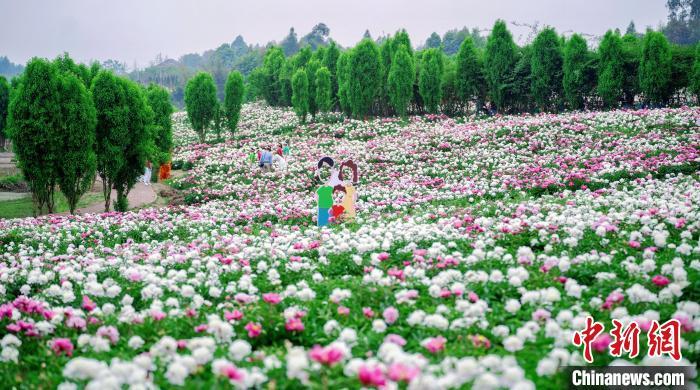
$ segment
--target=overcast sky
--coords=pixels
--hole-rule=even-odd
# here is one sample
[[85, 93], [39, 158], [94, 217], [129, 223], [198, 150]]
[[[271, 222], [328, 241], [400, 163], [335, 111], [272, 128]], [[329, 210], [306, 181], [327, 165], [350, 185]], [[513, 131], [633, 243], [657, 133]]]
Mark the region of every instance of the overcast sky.
[[230, 42], [240, 33], [248, 43], [264, 44], [272, 40], [280, 40], [287, 34], [289, 27], [294, 26], [300, 39], [318, 22], [325, 22], [331, 30], [331, 36], [343, 46], [352, 45], [360, 39], [365, 29], [369, 29], [373, 37], [405, 27], [409, 33], [414, 45], [424, 42], [433, 30], [441, 34], [447, 30], [463, 26], [488, 29], [498, 17], [507, 21], [516, 38], [526, 39], [528, 29], [515, 27], [509, 22], [549, 24], [561, 32], [571, 31], [601, 35], [609, 28], [619, 28], [624, 31], [630, 20], [634, 20], [639, 32], [648, 26], [657, 27], [666, 17], [665, 0], [375, 0], [299, 0], [295, 1], [241, 0], [0, 0], [0, 56], [7, 55], [12, 61], [22, 63], [34, 56], [52, 58], [65, 51], [80, 61], [115, 59], [126, 62], [131, 68], [136, 62], [141, 68], [160, 53], [165, 57], [177, 58], [183, 54], [215, 48], [224, 42]]

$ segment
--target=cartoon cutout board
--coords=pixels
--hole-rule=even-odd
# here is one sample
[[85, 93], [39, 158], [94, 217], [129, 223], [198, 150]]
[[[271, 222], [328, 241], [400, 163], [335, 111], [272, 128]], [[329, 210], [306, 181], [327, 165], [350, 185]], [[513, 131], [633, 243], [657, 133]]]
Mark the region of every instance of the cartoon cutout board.
[[[331, 216], [335, 221], [344, 216], [348, 220], [353, 221], [356, 215], [355, 205], [357, 194], [356, 189], [353, 184], [357, 184], [359, 177], [357, 166], [352, 160], [343, 161], [337, 169], [333, 159], [326, 156], [318, 161], [315, 176], [320, 180], [320, 171], [323, 165], [328, 165], [331, 169], [330, 177], [326, 183], [318, 188], [317, 192], [318, 198], [318, 226], [326, 226], [329, 222]], [[344, 181], [343, 168], [349, 167], [352, 172], [352, 182]], [[344, 196], [340, 204], [334, 204], [333, 195], [336, 192], [343, 192]]]

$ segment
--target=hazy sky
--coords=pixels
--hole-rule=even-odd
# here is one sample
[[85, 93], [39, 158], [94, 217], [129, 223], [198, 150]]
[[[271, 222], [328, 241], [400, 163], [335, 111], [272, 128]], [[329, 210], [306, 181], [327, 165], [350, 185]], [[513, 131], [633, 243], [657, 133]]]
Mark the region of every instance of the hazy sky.
[[495, 19], [501, 18], [507, 21], [516, 38], [525, 39], [528, 28], [518, 28], [509, 22], [549, 24], [561, 32], [570, 31], [601, 35], [609, 28], [625, 29], [630, 20], [634, 20], [639, 32], [647, 26], [657, 27], [666, 17], [665, 0], [411, 0], [304, 0], [290, 1], [254, 0], [248, 1], [202, 0], [0, 0], [0, 56], [7, 55], [12, 61], [23, 63], [32, 56], [53, 57], [65, 51], [80, 61], [101, 60], [112, 58], [134, 65], [144, 66], [158, 54], [174, 58], [190, 52], [201, 52], [232, 40], [240, 33], [248, 43], [265, 43], [272, 40], [281, 40], [287, 33], [290, 26], [294, 26], [300, 38], [319, 22], [325, 22], [331, 30], [331, 36], [343, 46], [351, 45], [360, 39], [365, 29], [369, 29], [373, 37], [405, 27], [415, 44], [422, 43], [433, 30], [441, 34], [449, 29], [464, 26], [486, 29], [491, 27]]

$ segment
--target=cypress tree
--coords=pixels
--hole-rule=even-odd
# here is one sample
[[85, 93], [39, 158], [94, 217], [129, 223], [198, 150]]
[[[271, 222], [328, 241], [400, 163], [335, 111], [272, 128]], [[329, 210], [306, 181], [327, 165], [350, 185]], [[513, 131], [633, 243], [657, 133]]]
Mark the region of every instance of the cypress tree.
[[532, 45], [531, 72], [531, 86], [533, 98], [542, 111], [555, 110], [558, 102], [561, 96], [562, 82], [562, 56], [559, 38], [553, 28], [546, 28], [537, 35]]
[[57, 183], [68, 203], [70, 214], [74, 214], [79, 198], [91, 188], [95, 177], [96, 165], [95, 142], [96, 130], [96, 111], [90, 95], [82, 80], [72, 73], [66, 73], [60, 77], [59, 90], [61, 98], [61, 111], [60, 128], [57, 141], [60, 146], [60, 158], [56, 159]]
[[508, 96], [512, 96], [512, 87], [509, 83], [512, 75], [512, 72], [518, 59], [517, 50], [511, 34], [503, 20], [497, 20], [487, 40], [485, 56], [485, 72], [488, 89], [491, 100], [499, 110], [508, 108]]
[[585, 80], [585, 69], [588, 55], [588, 51], [586, 42], [579, 34], [573, 34], [569, 40], [565, 44], [563, 64], [563, 86], [564, 94], [567, 104], [571, 109], [578, 110], [584, 108], [584, 98], [586, 81]]
[[323, 64], [329, 71], [331, 75], [331, 84], [332, 88], [331, 101], [332, 103], [338, 99], [338, 90], [337, 67], [338, 59], [340, 55], [340, 51], [335, 41], [331, 41], [325, 53], [323, 60]]
[[371, 113], [372, 106], [379, 95], [381, 86], [382, 68], [379, 51], [376, 45], [372, 40], [365, 38], [353, 49], [349, 61], [349, 70], [348, 89], [350, 104], [354, 116], [358, 118], [365, 117]]
[[33, 58], [28, 62], [21, 80], [13, 93], [9, 106], [8, 123], [9, 135], [13, 142], [13, 148], [19, 167], [32, 193], [32, 197], [36, 212], [41, 213], [45, 205], [51, 214], [54, 210], [54, 191], [58, 180], [57, 173], [58, 160], [61, 154], [60, 149], [61, 106], [60, 79], [56, 67], [51, 63], [43, 59]]
[[332, 107], [332, 97], [331, 72], [324, 66], [318, 69], [315, 76], [316, 84], [316, 96], [315, 101], [320, 112], [328, 112]]
[[317, 70], [321, 67], [321, 63], [316, 59], [311, 59], [307, 64], [305, 69], [307, 73], [308, 87], [308, 96], [309, 112], [314, 119], [319, 109], [316, 100], [316, 74]]
[[213, 78], [209, 73], [200, 72], [188, 81], [185, 91], [185, 105], [189, 120], [194, 130], [198, 134], [200, 143], [204, 143], [206, 139], [206, 132], [210, 124], [214, 117], [217, 106], [219, 104], [216, 93], [216, 88]]
[[419, 79], [419, 90], [426, 108], [431, 113], [438, 113], [442, 97], [442, 80], [444, 68], [441, 49], [434, 48], [425, 50], [422, 57]]
[[272, 106], [277, 106], [281, 105], [283, 100], [282, 87], [280, 80], [280, 76], [285, 62], [284, 52], [278, 47], [270, 47], [265, 54], [263, 61], [263, 70], [264, 78], [263, 95], [268, 104]]
[[482, 105], [485, 92], [485, 84], [483, 63], [474, 45], [471, 37], [467, 36], [462, 42], [458, 51], [456, 64], [457, 68], [457, 78], [456, 82], [457, 86], [457, 92], [460, 98], [467, 103], [475, 101], [476, 110], [478, 111]]
[[397, 114], [403, 117], [406, 116], [407, 109], [412, 97], [415, 68], [413, 59], [408, 50], [404, 45], [399, 45], [394, 56], [388, 78], [388, 95], [392, 105]]
[[337, 65], [338, 95], [338, 102], [341, 109], [348, 117], [352, 115], [352, 109], [349, 96], [349, 82], [350, 72], [349, 68], [350, 62], [350, 51], [347, 51], [340, 54]]
[[298, 69], [292, 78], [292, 92], [293, 90], [292, 100], [293, 108], [301, 123], [306, 122], [306, 116], [309, 110], [309, 84], [307, 74], [304, 69]]
[[691, 75], [691, 79], [689, 83], [691, 92], [695, 95], [697, 103], [700, 104], [700, 45], [698, 45], [695, 51], [695, 56]]
[[671, 71], [671, 52], [669, 44], [665, 36], [660, 32], [648, 31], [644, 37], [641, 60], [639, 70], [639, 84], [646, 100], [654, 104], [666, 104], [668, 100], [670, 91]]
[[0, 150], [3, 150], [5, 145], [5, 141], [8, 136], [7, 131], [7, 119], [9, 102], [10, 94], [10, 85], [4, 76], [0, 76]]
[[243, 77], [239, 71], [233, 71], [229, 73], [225, 86], [224, 110], [225, 118], [226, 118], [225, 123], [232, 136], [234, 135], [238, 124], [243, 101], [244, 92], [244, 82]]
[[605, 107], [612, 108], [617, 106], [622, 96], [623, 80], [624, 76], [623, 72], [622, 41], [619, 35], [609, 29], [604, 36], [598, 49], [599, 57], [598, 80], [598, 93], [602, 100]]
[[153, 156], [155, 165], [167, 164], [170, 160], [173, 146], [172, 123], [171, 116], [173, 112], [173, 108], [168, 91], [164, 88], [155, 84], [151, 84], [146, 91], [146, 96], [149, 106], [153, 113], [153, 122], [152, 131], [154, 151]]

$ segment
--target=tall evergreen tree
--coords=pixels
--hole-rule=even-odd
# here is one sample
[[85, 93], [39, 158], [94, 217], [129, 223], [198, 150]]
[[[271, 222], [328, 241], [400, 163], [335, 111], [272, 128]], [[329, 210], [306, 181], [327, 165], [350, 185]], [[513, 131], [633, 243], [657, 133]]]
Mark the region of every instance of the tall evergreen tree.
[[640, 86], [646, 100], [654, 104], [666, 104], [670, 95], [671, 65], [672, 60], [670, 47], [666, 38], [661, 32], [648, 31], [644, 37], [642, 54], [639, 71], [640, 81]]
[[318, 111], [325, 113], [329, 111], [332, 107], [332, 96], [331, 73], [325, 66], [321, 66], [316, 72], [315, 78], [316, 86], [315, 90], [316, 94], [315, 102], [317, 106]]
[[608, 30], [604, 36], [598, 49], [599, 58], [598, 77], [598, 93], [602, 100], [605, 107], [610, 108], [616, 107], [619, 103], [622, 96], [623, 77], [622, 41], [618, 33]]
[[568, 105], [571, 109], [578, 110], [584, 108], [584, 98], [586, 81], [585, 78], [585, 70], [588, 54], [587, 43], [579, 34], [573, 34], [567, 41], [565, 45], [563, 63], [563, 84], [564, 96]]
[[484, 75], [483, 63], [474, 45], [471, 37], [467, 36], [462, 42], [457, 53], [456, 70], [456, 76], [457, 92], [460, 98], [465, 102], [475, 102], [477, 112], [481, 107], [486, 90]]
[[33, 58], [28, 62], [17, 89], [13, 93], [9, 106], [8, 127], [18, 165], [32, 193], [33, 204], [40, 214], [45, 206], [50, 214], [54, 211], [54, 193], [58, 179], [56, 174], [60, 153], [61, 98], [60, 89], [60, 78], [54, 65], [43, 59]]
[[316, 101], [316, 73], [321, 66], [321, 63], [316, 59], [312, 59], [305, 68], [306, 72], [307, 72], [308, 88], [309, 89], [308, 94], [309, 112], [314, 120], [319, 109], [318, 105]]
[[307, 73], [304, 69], [297, 70], [292, 79], [292, 88], [293, 92], [292, 99], [293, 108], [301, 123], [306, 122], [306, 117], [309, 111], [309, 85]]
[[347, 116], [352, 115], [352, 107], [350, 103], [349, 91], [350, 63], [351, 51], [347, 51], [341, 53], [338, 59], [337, 66], [338, 94], [338, 102], [341, 109]]
[[6, 138], [8, 138], [7, 129], [7, 119], [9, 102], [10, 94], [10, 85], [4, 76], [0, 76], [0, 150], [4, 150]]
[[700, 45], [698, 45], [695, 51], [695, 55], [694, 60], [692, 71], [690, 78], [689, 84], [691, 92], [695, 95], [697, 104], [700, 104]]
[[232, 136], [234, 135], [238, 124], [243, 101], [244, 92], [244, 82], [243, 77], [239, 71], [233, 71], [229, 73], [225, 87], [224, 111], [225, 119], [226, 117], [225, 123]]
[[436, 32], [432, 32], [431, 34], [426, 41], [425, 46], [426, 49], [434, 48], [438, 49], [441, 48], [442, 42], [440, 37]]
[[338, 59], [340, 55], [340, 51], [335, 41], [331, 41], [328, 46], [323, 59], [323, 65], [329, 70], [331, 77], [331, 84], [332, 88], [331, 101], [333, 102], [337, 100], [338, 89], [337, 68]]
[[149, 106], [153, 113], [153, 124], [151, 132], [152, 133], [154, 150], [152, 154], [153, 162], [157, 165], [167, 164], [170, 160], [173, 146], [172, 121], [173, 106], [171, 102], [170, 95], [166, 89], [156, 84], [151, 84], [146, 91], [146, 96]]
[[350, 104], [352, 108], [353, 115], [358, 118], [369, 115], [375, 100], [379, 94], [381, 86], [382, 66], [380, 59], [380, 53], [375, 43], [369, 39], [363, 39], [352, 51], [349, 61], [349, 74], [348, 89]]
[[188, 81], [185, 92], [185, 102], [188, 118], [194, 130], [198, 135], [201, 143], [206, 142], [206, 132], [212, 120], [214, 119], [215, 111], [219, 102], [217, 98], [216, 89], [212, 76], [207, 73], [201, 72]]
[[79, 200], [92, 186], [95, 177], [96, 165], [95, 143], [96, 131], [96, 111], [90, 95], [82, 80], [72, 73], [66, 73], [60, 77], [59, 88], [61, 99], [61, 114], [57, 141], [60, 146], [60, 157], [56, 159], [56, 169], [57, 183], [68, 204], [70, 214], [74, 213]]
[[405, 45], [399, 45], [394, 56], [388, 78], [388, 95], [392, 105], [397, 114], [403, 117], [406, 116], [407, 109], [412, 97], [415, 69], [413, 59]]
[[421, 62], [419, 81], [419, 90], [426, 108], [431, 113], [438, 113], [442, 97], [442, 80], [444, 67], [441, 49], [428, 49], [424, 51]]
[[485, 72], [488, 89], [491, 100], [498, 110], [507, 109], [508, 101], [507, 97], [512, 94], [512, 88], [509, 84], [512, 72], [518, 59], [517, 50], [511, 34], [508, 30], [503, 20], [497, 20], [487, 40], [485, 56]]
[[536, 37], [532, 45], [533, 49], [531, 63], [531, 82], [532, 94], [537, 104], [542, 111], [556, 110], [557, 106], [562, 94], [562, 64], [563, 62], [559, 37], [553, 28], [545, 28]]
[[263, 61], [263, 68], [264, 80], [263, 95], [268, 104], [272, 106], [280, 106], [283, 98], [282, 91], [282, 87], [280, 81], [280, 75], [285, 62], [284, 52], [278, 47], [271, 47], [266, 51]]

